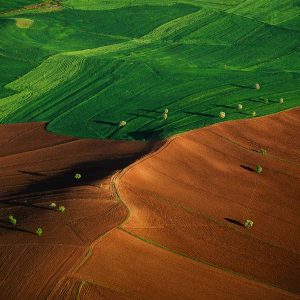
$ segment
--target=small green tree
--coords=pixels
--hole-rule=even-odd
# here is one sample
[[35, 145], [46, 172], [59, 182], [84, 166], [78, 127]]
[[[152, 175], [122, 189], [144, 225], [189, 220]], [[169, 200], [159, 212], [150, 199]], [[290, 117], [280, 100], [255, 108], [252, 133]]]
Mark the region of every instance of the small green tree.
[[260, 153], [263, 155], [266, 155], [267, 154], [267, 150], [263, 149], [260, 149], [259, 152]]
[[168, 114], [169, 110], [167, 108], [164, 110], [164, 114]]
[[220, 118], [224, 119], [226, 117], [226, 113], [224, 112], [220, 112], [219, 115]]
[[253, 227], [254, 222], [251, 220], [247, 219], [246, 221], [245, 219], [244, 225], [245, 227], [250, 229], [251, 228]]
[[36, 234], [39, 236], [41, 236], [43, 233], [42, 227], [41, 229], [40, 227], [36, 229]]
[[263, 169], [260, 165], [256, 165], [256, 166], [255, 170], [257, 174], [258, 174], [262, 173]]
[[266, 98], [264, 101], [265, 104], [268, 104], [269, 103], [269, 99]]
[[284, 103], [284, 99], [282, 98], [280, 98], [279, 101], [280, 104], [283, 104]]
[[257, 115], [255, 111], [253, 111], [251, 115], [253, 116], [251, 117], [255, 117]]
[[243, 109], [243, 105], [242, 104], [238, 104], [238, 110], [242, 110]]
[[126, 126], [127, 122], [123, 120], [121, 122], [120, 120], [119, 127], [123, 127]]
[[8, 218], [9, 222], [14, 225], [18, 224], [17, 223], [16, 217], [15, 219], [12, 215], [9, 215]]
[[166, 120], [167, 120], [168, 116], [168, 114], [166, 113], [163, 114], [163, 119]]
[[61, 212], [64, 212], [65, 211], [65, 207], [63, 206], [59, 206], [59, 209], [57, 209]]
[[54, 202], [53, 201], [50, 205], [51, 208], [55, 209], [56, 207], [56, 203]]
[[80, 173], [77, 173], [74, 175], [74, 179], [78, 180], [82, 178], [82, 175]]
[[255, 84], [255, 89], [258, 90], [262, 89], [261, 88], [260, 84], [258, 83]]

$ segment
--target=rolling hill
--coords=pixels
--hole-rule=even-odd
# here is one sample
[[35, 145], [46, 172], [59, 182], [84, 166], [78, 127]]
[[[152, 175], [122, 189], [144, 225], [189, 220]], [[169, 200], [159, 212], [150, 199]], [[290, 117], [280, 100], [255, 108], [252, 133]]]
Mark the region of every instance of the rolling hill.
[[300, 6], [298, 0], [47, 0], [0, 0], [0, 299], [237, 299], [300, 299], [300, 255], [299, 204], [300, 124]]
[[[274, 0], [270, 5], [268, 1], [207, 1], [203, 0], [169, 1], [99, 1], [67, 0], [58, 5], [46, 3], [42, 6], [15, 10], [16, 6], [6, 7], [0, 15], [1, 30], [0, 57], [1, 66], [0, 85], [0, 122], [7, 123], [40, 121], [48, 122], [47, 129], [52, 132], [79, 137], [142, 140], [164, 138], [174, 134], [222, 121], [219, 117], [219, 111], [227, 113], [225, 120], [249, 118], [254, 111], [260, 116], [299, 106], [300, 74], [299, 48], [300, 44], [299, 17], [300, 8], [296, 1], [288, 0], [282, 1]], [[18, 19], [27, 19], [25, 28], [17, 27]], [[167, 120], [163, 119], [162, 115], [166, 107], [169, 111]], [[128, 124], [122, 128], [118, 126], [123, 119]], [[260, 91], [253, 88], [257, 82], [261, 85]], [[239, 103], [243, 105], [243, 111], [236, 109]], [[18, 1], [18, 4], [28, 5], [28, 1]], [[284, 103], [279, 103], [279, 98], [284, 98]]]

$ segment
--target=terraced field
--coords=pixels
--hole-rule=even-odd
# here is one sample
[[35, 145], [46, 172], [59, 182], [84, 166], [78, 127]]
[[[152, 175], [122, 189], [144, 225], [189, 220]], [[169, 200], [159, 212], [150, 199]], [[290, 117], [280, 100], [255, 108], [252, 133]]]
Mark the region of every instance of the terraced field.
[[[179, 1], [137, 0], [128, 1], [66, 0], [20, 9], [20, 7], [34, 3], [25, 0], [3, 5], [0, 1], [1, 12], [0, 17], [0, 122], [8, 123], [40, 121], [48, 122], [47, 130], [60, 134], [81, 137], [139, 140], [164, 138], [174, 134], [222, 121], [218, 116], [221, 111], [226, 113], [225, 120], [250, 118], [253, 112], [260, 116], [299, 106], [300, 76], [300, 33], [299, 4], [294, 0], [255, 1], [223, 0], [183, 0]], [[165, 108], [169, 109], [168, 118], [164, 121], [163, 114]], [[126, 126], [118, 127], [121, 120], [128, 122]], [[237, 109], [238, 104], [244, 105], [242, 110]], [[256, 82], [262, 87], [255, 90]], [[284, 99], [284, 103], [279, 103], [280, 98]]]

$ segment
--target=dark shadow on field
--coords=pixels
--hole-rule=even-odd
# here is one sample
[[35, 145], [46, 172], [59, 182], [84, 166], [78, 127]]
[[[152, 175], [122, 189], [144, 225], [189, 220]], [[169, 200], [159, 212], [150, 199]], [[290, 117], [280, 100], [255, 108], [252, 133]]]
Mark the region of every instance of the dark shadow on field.
[[255, 172], [255, 171], [252, 167], [244, 165], [240, 165], [242, 168], [246, 170], [251, 172]]
[[202, 116], [209, 117], [218, 117], [215, 115], [205, 113], [193, 112], [185, 111], [184, 113], [192, 115]]
[[47, 175], [37, 172], [32, 172], [28, 171], [18, 170], [18, 172], [25, 174], [31, 175], [34, 176], [45, 176]]
[[244, 225], [239, 221], [229, 218], [224, 218], [225, 220], [233, 224], [244, 227]]
[[254, 152], [261, 153], [261, 151], [257, 149], [251, 148], [249, 149]]
[[258, 153], [262, 155], [267, 155], [267, 151], [264, 149], [263, 148], [259, 149], [250, 148], [251, 151]]
[[264, 100], [254, 99], [246, 99], [246, 101], [248, 101], [258, 103], [265, 103]]
[[116, 128], [108, 135], [107, 136], [106, 138], [108, 139], [112, 139], [114, 135], [118, 133], [123, 127], [119, 126]]
[[138, 110], [146, 112], [153, 112], [163, 114], [164, 112], [164, 110], [161, 111], [157, 110], [143, 109], [138, 109]]
[[231, 86], [242, 88], [247, 89], [255, 89], [255, 87], [251, 86], [244, 85], [240, 84], [233, 84], [232, 82]]
[[19, 227], [18, 225], [14, 225], [10, 224], [8, 220], [7, 221], [1, 220], [0, 221], [0, 230], [2, 229], [12, 231], [19, 231], [19, 232], [35, 234], [35, 232], [24, 228]]
[[147, 130], [143, 131], [137, 131], [129, 133], [127, 134], [130, 136], [134, 138], [135, 139], [140, 140], [144, 139], [149, 140], [153, 140], [153, 141], [157, 140], [161, 140], [163, 137], [163, 130]]
[[1, 229], [13, 231], [18, 231], [24, 233], [36, 234], [35, 232], [25, 229], [18, 227], [13, 227], [2, 225], [0, 225], [0, 231]]
[[[44, 210], [55, 211], [54, 209], [47, 206], [38, 204], [34, 204], [25, 200], [22, 201], [18, 200], [2, 200], [0, 203], [3, 204], [5, 204], [9, 206], [20, 206], [34, 208], [40, 209]], [[16, 193], [15, 197], [21, 196], [17, 194]]]
[[143, 117], [153, 119], [157, 120], [155, 119], [160, 119], [158, 117], [150, 116], [145, 114], [141, 114], [129, 113], [129, 115], [137, 117]]
[[[41, 179], [30, 184], [25, 188], [18, 192], [10, 195], [11, 198], [22, 195], [37, 193], [54, 190], [59, 190], [85, 185], [90, 185], [94, 182], [105, 178], [117, 171], [124, 168], [132, 163], [140, 157], [143, 153], [126, 154], [125, 156], [110, 159], [106, 158], [97, 160], [80, 163], [69, 167], [67, 171], [64, 171], [56, 175]], [[47, 207], [42, 207], [39, 205], [34, 205], [29, 202], [25, 203], [14, 199], [9, 200], [2, 200], [1, 203], [13, 204], [25, 206], [30, 206], [38, 208], [54, 210]], [[73, 177], [76, 173], [80, 173], [83, 177], [77, 180]]]
[[[69, 166], [64, 163], [56, 166], [58, 170], [64, 169], [63, 171], [54, 175], [50, 176], [45, 172], [45, 176], [39, 177], [33, 182], [29, 184], [24, 188], [3, 197], [0, 201], [1, 207], [20, 207], [18, 206], [34, 208], [41, 210], [57, 212], [56, 210], [48, 206], [50, 201], [43, 200], [43, 196], [56, 194], [58, 190], [60, 191], [59, 195], [61, 196], [68, 193], [70, 188], [84, 186], [90, 186], [94, 184], [98, 181], [104, 179], [131, 164], [141, 157], [159, 148], [164, 143], [160, 141], [155, 142], [150, 142], [143, 147], [138, 147], [128, 153], [128, 149], [123, 155], [122, 151], [118, 153], [114, 153], [115, 149], [112, 152], [111, 158], [108, 158], [110, 154], [105, 154], [104, 158], [99, 150], [99, 159], [82, 162]], [[81, 179], [75, 179], [74, 175], [79, 172], [82, 175]], [[36, 172], [27, 171], [26, 175]], [[114, 149], [114, 143], [110, 145]], [[51, 201], [55, 201], [55, 196]], [[66, 156], [66, 162], [69, 160]], [[79, 159], [83, 159], [84, 157], [79, 157]], [[119, 144], [118, 148], [122, 149]], [[53, 168], [51, 172], [53, 175]], [[86, 159], [88, 160], [88, 155]]]
[[228, 105], [218, 105], [214, 104], [211, 106], [224, 108], [233, 109], [237, 109], [237, 107]]
[[119, 124], [115, 122], [103, 121], [99, 120], [95, 120], [94, 123], [102, 124], [107, 125], [115, 126]]

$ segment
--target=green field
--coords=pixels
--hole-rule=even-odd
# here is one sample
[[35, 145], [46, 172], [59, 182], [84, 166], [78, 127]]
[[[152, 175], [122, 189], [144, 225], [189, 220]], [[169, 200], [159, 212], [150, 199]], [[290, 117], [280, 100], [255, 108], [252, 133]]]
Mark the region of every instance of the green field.
[[8, 0], [0, 0], [0, 12], [2, 12], [7, 10], [18, 9], [23, 7], [27, 5], [36, 4], [40, 2], [41, 1], [35, 0], [12, 0], [14, 1]]
[[[82, 137], [124, 139], [149, 139], [164, 138], [177, 133], [222, 121], [218, 116], [222, 110], [227, 114], [225, 120], [249, 118], [254, 110], [260, 116], [299, 106], [300, 101], [300, 6], [297, 0], [245, 0], [181, 0], [113, 0], [63, 0], [60, 10], [52, 10], [50, 5], [47, 12], [38, 9], [30, 10], [6, 11], [34, 3], [23, 0], [10, 5], [0, 3], [0, 112], [0, 122], [7, 123], [42, 121], [49, 122], [47, 130], [61, 134]], [[21, 28], [16, 25], [18, 19], [28, 19], [34, 22], [27, 28]], [[170, 109], [167, 120], [162, 119], [164, 108]], [[117, 126], [122, 119], [128, 124], [123, 127]], [[254, 89], [255, 83], [260, 83], [261, 90]], [[243, 106], [242, 111], [236, 108], [240, 102]], [[284, 103], [279, 103], [279, 98], [284, 98]]]

